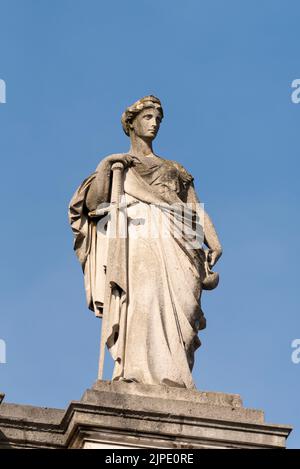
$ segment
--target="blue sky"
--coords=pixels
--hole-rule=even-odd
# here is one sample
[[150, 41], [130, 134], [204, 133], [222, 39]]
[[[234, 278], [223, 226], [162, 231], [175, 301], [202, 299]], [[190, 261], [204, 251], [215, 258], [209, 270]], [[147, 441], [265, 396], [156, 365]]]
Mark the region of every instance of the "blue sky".
[[[267, 422], [292, 424], [295, 428], [289, 440], [289, 447], [300, 447], [300, 366], [291, 362], [291, 341], [300, 336], [299, 262], [300, 258], [299, 183], [299, 138], [300, 106], [291, 102], [292, 81], [300, 77], [299, 44], [300, 3], [293, 0], [190, 0], [186, 1], [112, 0], [0, 0], [0, 76], [7, 84], [7, 104], [0, 104], [1, 201], [0, 336], [7, 345], [7, 364], [0, 364], [0, 391], [5, 392], [7, 401], [12, 402], [62, 408], [71, 400], [78, 399], [96, 379], [100, 329], [100, 323], [86, 308], [81, 269], [72, 250], [72, 236], [67, 219], [67, 207], [74, 190], [106, 154], [128, 151], [129, 143], [121, 128], [120, 117], [125, 107], [146, 94], [156, 94], [163, 102], [165, 117], [154, 148], [158, 154], [180, 162], [194, 175], [197, 191], [214, 221], [224, 248], [224, 254], [218, 265], [221, 281], [218, 289], [203, 295], [203, 306], [207, 319], [207, 329], [201, 333], [202, 347], [197, 353], [194, 376], [198, 389], [240, 393], [246, 407], [265, 409]], [[111, 366], [108, 362], [106, 378], [110, 378]]]

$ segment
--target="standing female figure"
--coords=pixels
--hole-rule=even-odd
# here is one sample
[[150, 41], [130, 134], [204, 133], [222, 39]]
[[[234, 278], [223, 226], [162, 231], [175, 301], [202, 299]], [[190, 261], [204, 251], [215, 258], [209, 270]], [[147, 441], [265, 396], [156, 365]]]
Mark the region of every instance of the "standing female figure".
[[[146, 96], [127, 108], [122, 117], [123, 130], [132, 142], [128, 153], [109, 155], [101, 161], [94, 174], [87, 178], [76, 192], [70, 204], [69, 215], [75, 238], [74, 248], [84, 271], [86, 294], [89, 307], [99, 317], [106, 313], [105, 342], [115, 362], [113, 380], [123, 380], [149, 384], [194, 388], [191, 371], [194, 363], [194, 353], [200, 344], [197, 332], [205, 327], [205, 320], [200, 303], [202, 289], [215, 288], [218, 276], [210, 271], [222, 253], [220, 242], [209, 216], [202, 210], [195, 192], [192, 176], [179, 163], [158, 156], [153, 152], [152, 143], [158, 133], [163, 116], [163, 110], [159, 99], [153, 96]], [[98, 208], [109, 204], [111, 198], [113, 165], [119, 162], [123, 163], [122, 202], [118, 214], [119, 225], [122, 220], [122, 232], [113, 237], [109, 237], [109, 206], [106, 211]], [[203, 244], [195, 234], [203, 233]]]

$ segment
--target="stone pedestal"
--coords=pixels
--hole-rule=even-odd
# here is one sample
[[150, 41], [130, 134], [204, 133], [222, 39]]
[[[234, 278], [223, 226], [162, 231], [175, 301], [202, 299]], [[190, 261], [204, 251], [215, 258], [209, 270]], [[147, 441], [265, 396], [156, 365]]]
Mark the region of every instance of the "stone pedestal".
[[2, 403], [0, 407], [0, 447], [20, 448], [24, 447], [37, 448], [126, 448], [196, 449], [201, 448], [284, 448], [289, 434], [291, 430], [290, 426], [265, 423], [263, 411], [244, 408], [239, 395], [143, 385], [132, 383], [98, 381], [92, 388], [86, 391], [81, 400], [71, 402], [66, 411]]

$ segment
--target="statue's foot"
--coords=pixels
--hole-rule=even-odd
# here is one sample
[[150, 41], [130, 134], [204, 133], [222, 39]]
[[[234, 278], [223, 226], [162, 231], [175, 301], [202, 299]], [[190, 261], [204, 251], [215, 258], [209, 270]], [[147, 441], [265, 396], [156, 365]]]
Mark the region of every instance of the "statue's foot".
[[138, 383], [138, 381], [133, 378], [129, 378], [121, 377], [116, 380], [115, 381], [123, 382], [128, 383]]

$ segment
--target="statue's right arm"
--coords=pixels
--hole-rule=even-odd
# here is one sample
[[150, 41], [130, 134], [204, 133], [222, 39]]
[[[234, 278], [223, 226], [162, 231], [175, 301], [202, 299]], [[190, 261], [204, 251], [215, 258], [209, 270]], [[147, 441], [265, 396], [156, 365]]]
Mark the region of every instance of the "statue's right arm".
[[89, 211], [93, 211], [102, 203], [106, 203], [110, 201], [111, 183], [111, 168], [114, 163], [118, 162], [122, 162], [125, 168], [133, 163], [133, 159], [131, 155], [125, 154], [111, 154], [102, 160], [98, 166], [96, 172], [96, 177], [92, 182], [88, 191], [86, 199], [86, 205]]
[[96, 172], [96, 176], [92, 182], [89, 188], [86, 199], [86, 205], [89, 211], [93, 211], [97, 208], [100, 203], [109, 202], [110, 193], [111, 177], [111, 164], [107, 157], [98, 165]]

